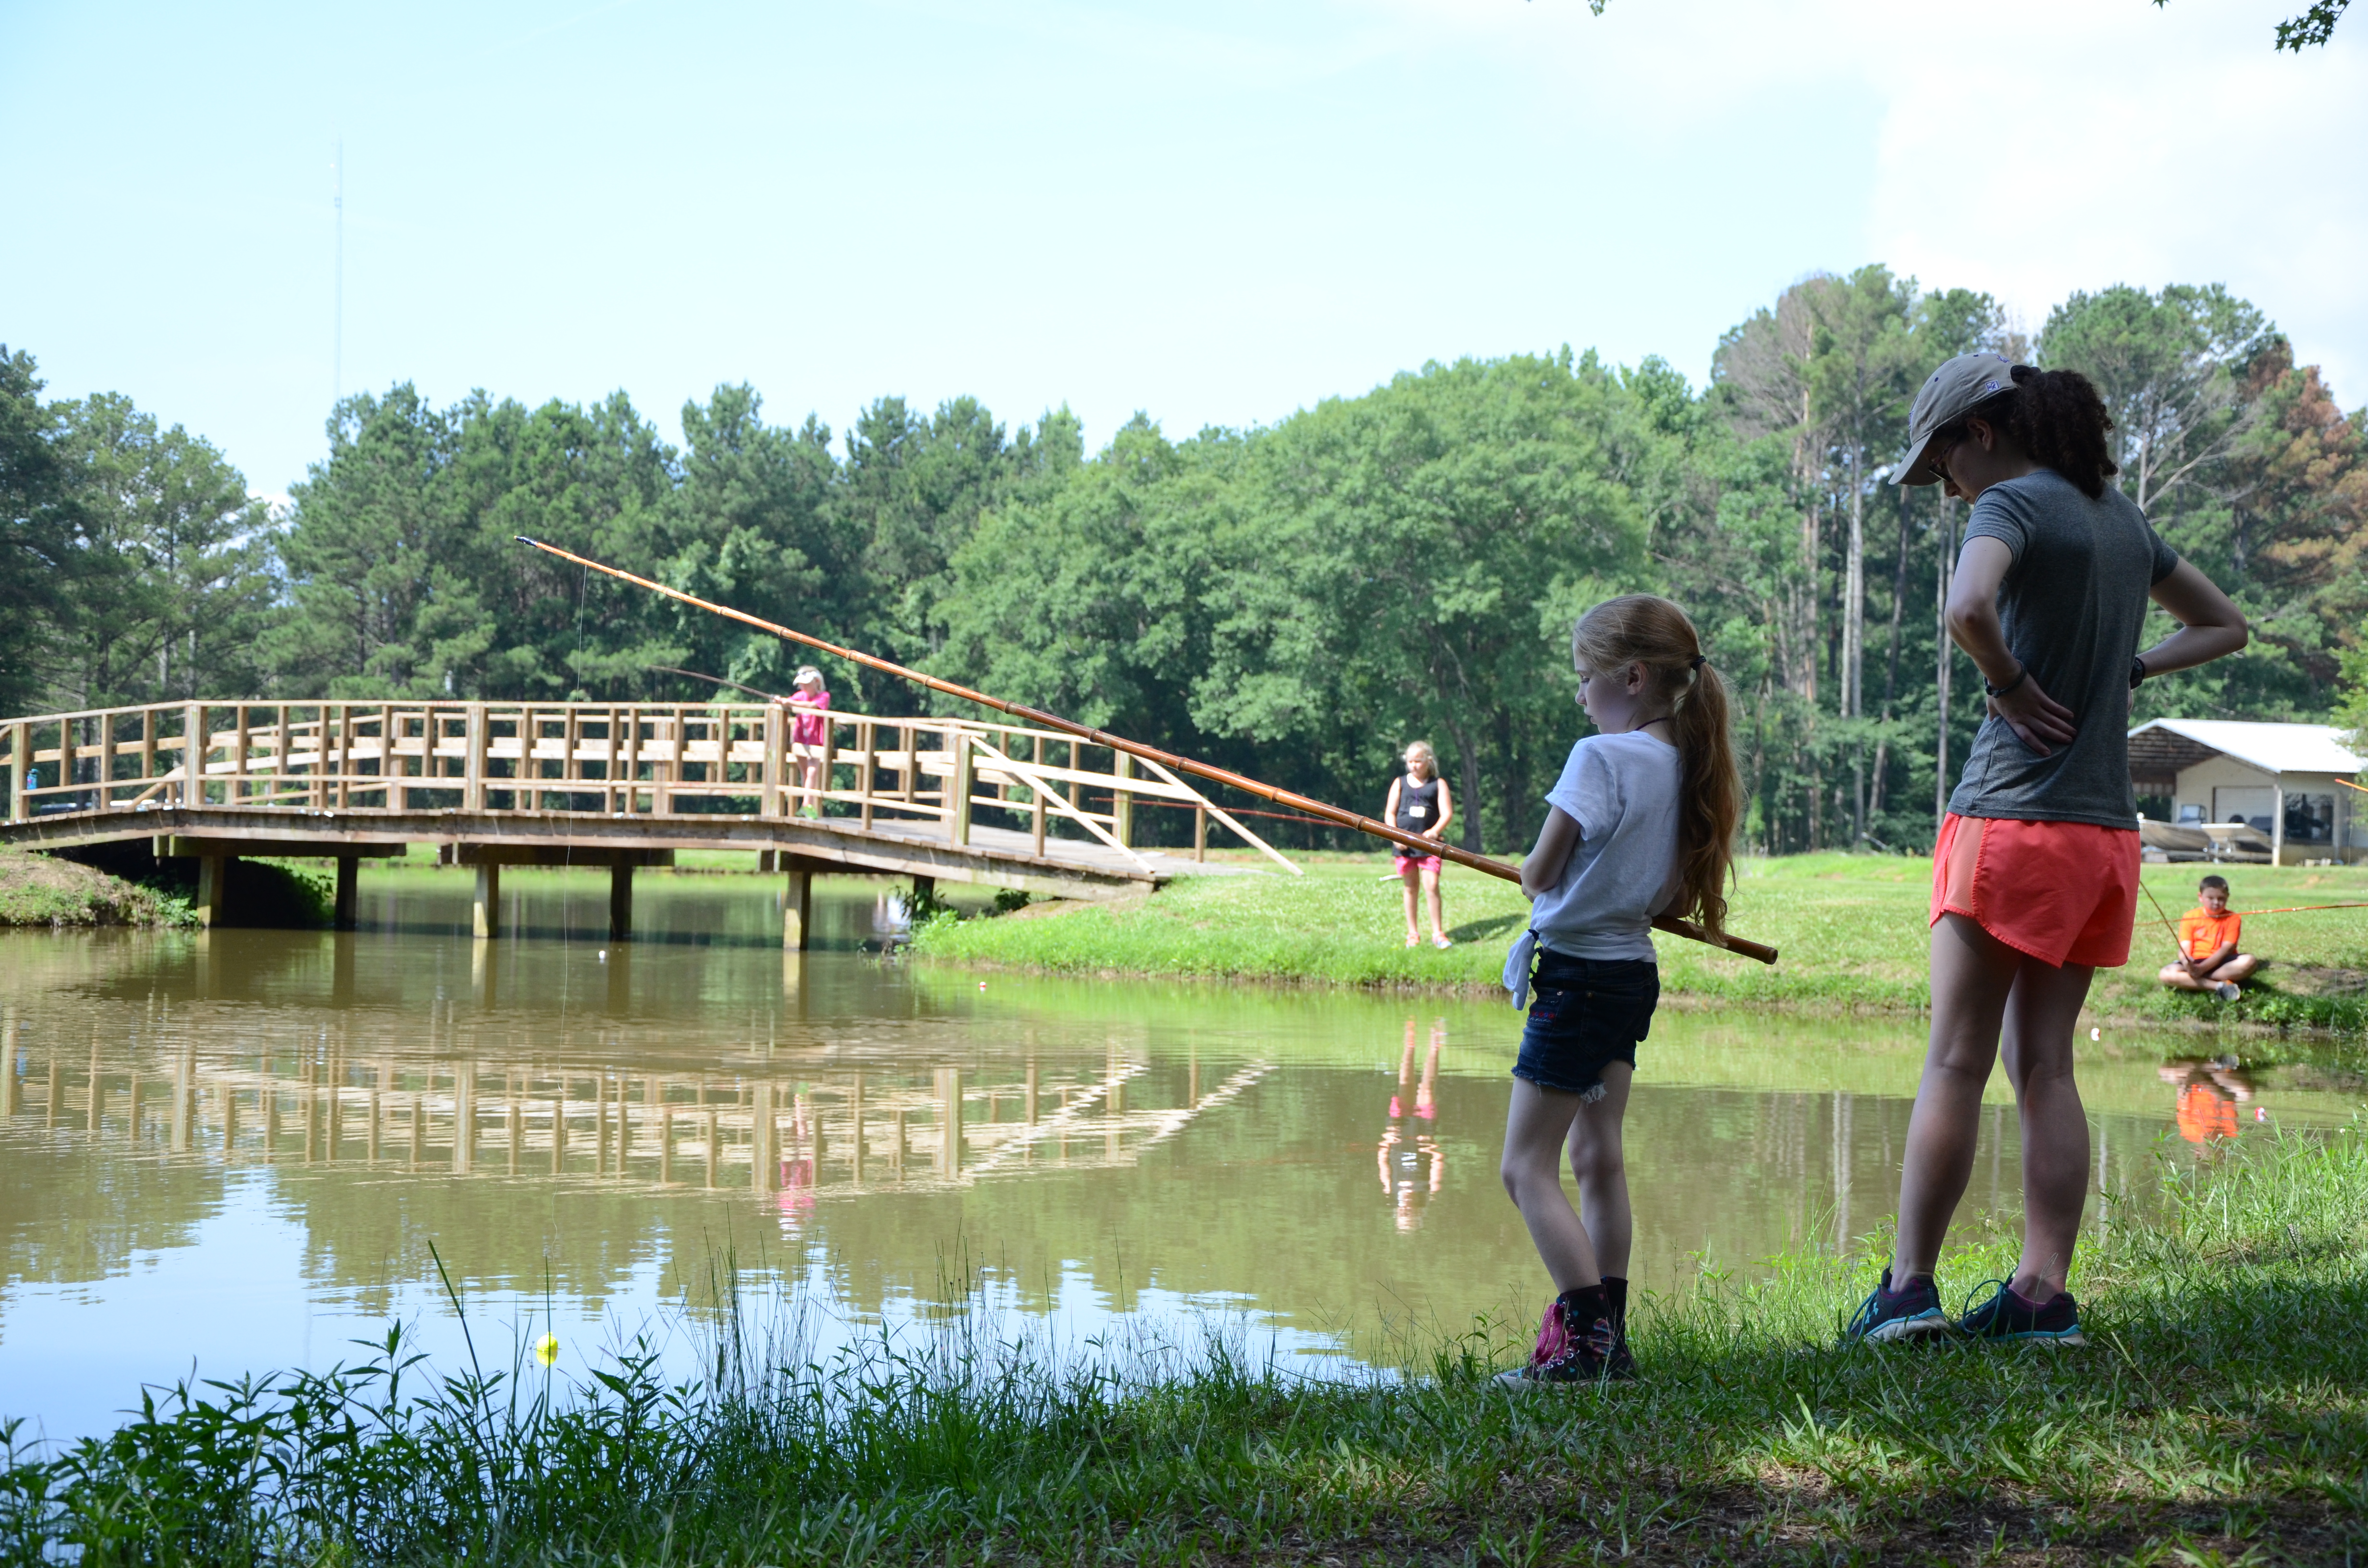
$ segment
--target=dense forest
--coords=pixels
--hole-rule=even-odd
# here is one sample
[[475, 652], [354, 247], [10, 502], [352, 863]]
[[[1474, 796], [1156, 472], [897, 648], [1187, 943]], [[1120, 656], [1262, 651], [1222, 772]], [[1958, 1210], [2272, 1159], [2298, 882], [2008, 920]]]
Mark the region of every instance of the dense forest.
[[[1936, 610], [1964, 507], [1886, 483], [1914, 391], [1939, 359], [1976, 346], [2090, 374], [2113, 412], [2123, 483], [2170, 540], [2237, 597], [2257, 630], [2244, 656], [2141, 689], [2139, 715], [2319, 718], [2336, 708], [2368, 613], [2368, 469], [2362, 426], [2258, 310], [2218, 287], [2112, 288], [2066, 299], [2027, 341], [1987, 295], [1939, 291], [1876, 267], [1804, 279], [1723, 336], [1702, 388], [1656, 358], [1624, 369], [1586, 354], [1434, 364], [1266, 426], [1171, 437], [1140, 415], [1091, 457], [1065, 409], [1012, 429], [967, 397], [925, 412], [882, 398], [846, 430], [768, 422], [753, 389], [729, 385], [683, 409], [678, 449], [620, 393], [590, 406], [472, 397], [440, 409], [404, 384], [336, 405], [325, 456], [273, 514], [221, 450], [115, 395], [45, 402], [33, 357], [0, 347], [0, 709], [57, 710], [194, 696], [687, 699], [713, 689], [652, 668], [677, 665], [780, 691], [799, 652], [520, 549], [511, 536], [530, 534], [849, 644], [1342, 801], [1373, 807], [1406, 739], [1432, 738], [1464, 803], [1465, 843], [1506, 850], [1534, 835], [1541, 793], [1580, 729], [1565, 641], [1574, 614], [1604, 593], [1650, 587], [1689, 606], [1737, 698], [1756, 848], [1929, 843], [1940, 756], [1961, 762], [1979, 715], [1979, 685], [1963, 656], [1943, 661]], [[914, 712], [919, 694], [851, 668], [828, 672], [839, 706]]]

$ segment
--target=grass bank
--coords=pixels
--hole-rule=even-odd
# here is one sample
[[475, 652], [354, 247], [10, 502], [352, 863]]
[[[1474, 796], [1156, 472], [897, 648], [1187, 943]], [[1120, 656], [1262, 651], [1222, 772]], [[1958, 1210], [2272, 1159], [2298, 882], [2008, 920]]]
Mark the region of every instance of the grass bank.
[[[1296, 856], [1309, 874], [1183, 878], [1149, 899], [1118, 904], [1060, 903], [1032, 906], [1015, 916], [931, 924], [917, 943], [928, 957], [1074, 973], [1198, 976], [1286, 983], [1480, 990], [1497, 986], [1505, 949], [1521, 927], [1528, 907], [1512, 885], [1451, 865], [1441, 884], [1454, 949], [1404, 948], [1400, 887], [1377, 879], [1389, 869], [1386, 855]], [[1898, 857], [1824, 854], [1744, 861], [1732, 902], [1731, 928], [1782, 949], [1773, 969], [1675, 938], [1657, 937], [1665, 995], [1736, 1005], [1795, 1004], [1905, 1012], [1928, 1006], [1926, 926], [1930, 861]], [[2163, 994], [2151, 981], [2171, 944], [2145, 903], [2130, 968], [2099, 977], [2093, 1008], [2109, 1018], [2304, 1025], [2354, 1031], [2368, 1026], [2368, 909], [2263, 917], [2248, 923], [2247, 941], [2274, 959], [2261, 982], [2236, 1005]], [[2239, 908], [2368, 899], [2368, 869], [2239, 867], [2232, 872]], [[2148, 866], [2144, 880], [2173, 917], [2192, 904], [2195, 867]]]
[[[2087, 1349], [1834, 1347], [1833, 1326], [1868, 1271], [1825, 1253], [1788, 1256], [1762, 1284], [1707, 1275], [1693, 1293], [1638, 1309], [1639, 1382], [1508, 1397], [1485, 1376], [1519, 1351], [1518, 1335], [1486, 1324], [1430, 1350], [1424, 1376], [1313, 1386], [1237, 1357], [1050, 1362], [1039, 1351], [988, 1343], [959, 1318], [925, 1339], [824, 1367], [747, 1357], [723, 1334], [713, 1381], [668, 1387], [630, 1358], [561, 1396], [532, 1363], [433, 1379], [392, 1337], [374, 1365], [325, 1374], [183, 1389], [153, 1399], [136, 1421], [56, 1456], [11, 1449], [0, 1479], [0, 1547], [13, 1562], [185, 1563], [1066, 1562], [2215, 1562], [2347, 1560], [2368, 1549], [2368, 1142], [2355, 1127], [2326, 1141], [2269, 1140], [2171, 1183], [2151, 1220], [2117, 1216], [2077, 1263], [2092, 1342]], [[1953, 1261], [1951, 1300], [2009, 1256], [2003, 1242]]]
[[188, 900], [76, 863], [15, 849], [0, 848], [0, 926], [165, 926], [195, 924]]
[[[0, 847], [0, 927], [194, 926], [199, 924], [196, 906], [198, 875], [194, 860], [154, 858], [143, 842], [120, 847], [106, 869], [48, 855]], [[330, 925], [335, 874], [307, 862], [242, 858], [232, 862], [227, 902], [230, 924], [283, 929], [320, 929]]]

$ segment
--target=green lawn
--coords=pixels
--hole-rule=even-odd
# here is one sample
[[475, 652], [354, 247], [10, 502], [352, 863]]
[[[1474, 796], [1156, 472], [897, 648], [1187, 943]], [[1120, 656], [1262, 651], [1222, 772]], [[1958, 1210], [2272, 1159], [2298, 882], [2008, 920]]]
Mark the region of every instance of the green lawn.
[[[1376, 880], [1389, 869], [1386, 855], [1295, 855], [1308, 874], [1180, 878], [1153, 898], [1112, 905], [1059, 903], [1033, 906], [1015, 916], [933, 924], [921, 935], [920, 949], [933, 958], [1076, 973], [1149, 974], [1366, 986], [1474, 989], [1497, 986], [1505, 949], [1520, 929], [1527, 907], [1513, 885], [1451, 865], [1442, 882], [1453, 949], [1405, 949], [1398, 884]], [[1658, 937], [1665, 995], [1736, 1004], [1780, 1003], [1909, 1012], [1926, 1006], [1926, 919], [1930, 861], [1899, 857], [1827, 854], [1743, 861], [1729, 923], [1735, 932], [1779, 947], [1783, 957], [1772, 969], [1667, 936]], [[2262, 981], [2235, 1005], [2163, 994], [2152, 980], [2172, 944], [2145, 903], [2130, 967], [2099, 977], [2094, 1005], [2100, 1017], [2270, 1022], [2358, 1029], [2368, 1017], [2359, 987], [2368, 983], [2368, 910], [2266, 916], [2248, 923], [2247, 943], [2273, 960]], [[2231, 873], [2237, 909], [2368, 899], [2368, 869], [2236, 867]], [[2144, 881], [2173, 917], [2192, 904], [2195, 866], [2147, 866]]]

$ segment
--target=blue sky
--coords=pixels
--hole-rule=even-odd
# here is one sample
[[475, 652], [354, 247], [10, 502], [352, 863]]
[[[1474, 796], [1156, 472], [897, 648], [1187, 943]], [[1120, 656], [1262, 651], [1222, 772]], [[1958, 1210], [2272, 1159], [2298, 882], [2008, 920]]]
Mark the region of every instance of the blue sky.
[[625, 392], [673, 437], [682, 401], [746, 380], [783, 422], [814, 412], [839, 429], [872, 397], [976, 395], [1013, 425], [1066, 402], [1097, 444], [1138, 408], [1173, 432], [1269, 421], [1435, 358], [1591, 346], [1623, 363], [1657, 352], [1699, 380], [1720, 332], [1805, 272], [1883, 260], [1933, 285], [1989, 289], [2035, 325], [2066, 290], [2117, 282], [2223, 281], [2268, 310], [2351, 406], [2368, 400], [2368, 17], [2306, 58], [2271, 53], [2271, 27], [2300, 0], [2006, 0], [1971, 10], [1851, 0], [1614, 0], [1599, 18], [1579, 0], [1391, 0], [1151, 6], [997, 1], [754, 6], [711, 0], [381, 6], [0, 4], [0, 341], [36, 354], [55, 396], [113, 389], [218, 442], [262, 494], [282, 493], [320, 453], [332, 388], [334, 149], [346, 150], [343, 389], [412, 381], [441, 403], [478, 387], [529, 402]]

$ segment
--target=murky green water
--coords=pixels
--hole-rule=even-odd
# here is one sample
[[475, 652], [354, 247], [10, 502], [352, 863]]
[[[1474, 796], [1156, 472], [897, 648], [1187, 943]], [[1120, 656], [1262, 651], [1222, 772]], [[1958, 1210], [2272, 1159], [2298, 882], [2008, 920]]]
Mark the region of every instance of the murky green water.
[[[872, 884], [822, 884], [823, 950], [785, 958], [768, 885], [742, 877], [643, 878], [632, 945], [607, 948], [603, 879], [515, 875], [509, 938], [472, 943], [463, 876], [396, 871], [365, 876], [359, 934], [0, 935], [0, 1409], [58, 1437], [106, 1427], [145, 1383], [345, 1360], [392, 1315], [414, 1320], [438, 1358], [460, 1351], [436, 1258], [505, 1359], [514, 1336], [554, 1326], [575, 1361], [711, 1294], [728, 1259], [747, 1289], [786, 1289], [825, 1337], [894, 1329], [952, 1298], [1087, 1336], [1120, 1322], [1222, 1309], [1310, 1366], [1388, 1355], [1388, 1325], [1463, 1327], [1478, 1311], [1534, 1311], [1545, 1285], [1495, 1173], [1518, 1020], [1504, 1005], [1135, 983], [1064, 983], [939, 970], [856, 950], [882, 935]], [[1922, 1043], [1917, 1025], [1663, 1013], [1643, 1054], [1628, 1135], [1643, 1284], [1667, 1288], [1710, 1260], [1738, 1267], [1793, 1241], [1855, 1235], [1888, 1221]], [[2311, 1076], [2165, 1066], [2179, 1041], [2107, 1039], [2082, 1063], [2103, 1187], [2143, 1193], [2160, 1158], [2208, 1138], [2349, 1117], [2358, 1098]], [[1968, 1211], [2017, 1202], [2014, 1122], [2000, 1086]]]

